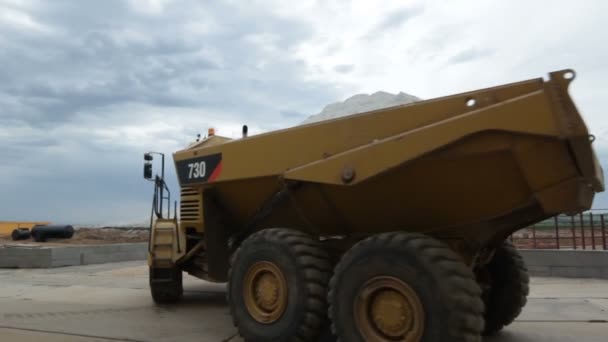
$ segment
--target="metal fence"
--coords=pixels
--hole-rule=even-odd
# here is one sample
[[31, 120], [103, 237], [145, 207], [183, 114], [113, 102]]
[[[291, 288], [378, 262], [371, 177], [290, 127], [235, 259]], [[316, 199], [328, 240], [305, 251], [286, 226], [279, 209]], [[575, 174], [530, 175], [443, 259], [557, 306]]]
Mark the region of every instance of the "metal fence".
[[573, 216], [560, 215], [518, 231], [510, 237], [511, 241], [519, 248], [537, 249], [571, 249], [594, 250], [608, 250], [607, 232], [608, 216], [608, 209], [593, 210]]

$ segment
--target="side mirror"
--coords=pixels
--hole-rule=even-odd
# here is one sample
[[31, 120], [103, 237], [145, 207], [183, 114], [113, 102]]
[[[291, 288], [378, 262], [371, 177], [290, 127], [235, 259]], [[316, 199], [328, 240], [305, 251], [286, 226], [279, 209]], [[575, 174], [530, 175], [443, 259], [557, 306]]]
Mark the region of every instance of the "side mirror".
[[148, 162], [147, 161], [144, 165], [144, 178], [148, 180], [151, 180], [152, 178], [152, 164]]
[[149, 153], [145, 153], [144, 156], [144, 160], [147, 161], [151, 161], [153, 160], [153, 156]]

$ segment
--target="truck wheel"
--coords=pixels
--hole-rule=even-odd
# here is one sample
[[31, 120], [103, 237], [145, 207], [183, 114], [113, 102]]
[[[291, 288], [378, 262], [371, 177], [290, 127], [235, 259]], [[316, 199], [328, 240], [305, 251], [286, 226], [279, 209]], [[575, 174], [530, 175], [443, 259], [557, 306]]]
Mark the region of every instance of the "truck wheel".
[[183, 297], [183, 290], [182, 271], [177, 268], [157, 268], [149, 267], [149, 283], [152, 297], [155, 303], [160, 304], [169, 304], [178, 302]]
[[331, 274], [331, 269], [327, 254], [316, 240], [305, 234], [294, 230], [284, 229], [267, 229], [253, 234], [245, 240], [233, 256], [229, 276], [228, 299], [234, 323], [242, 337], [247, 341], [315, 341], [326, 319], [327, 307], [326, 299], [328, 282]]
[[509, 242], [505, 242], [502, 246], [497, 249], [493, 258], [486, 267], [489, 274], [490, 285], [483, 295], [486, 308], [484, 335], [490, 335], [495, 334], [505, 326], [513, 322], [516, 317], [520, 314], [522, 309], [526, 304], [529, 291], [529, 276], [524, 262], [522, 257], [514, 246]]
[[450, 341], [467, 342], [480, 342], [483, 325], [483, 303], [480, 297], [481, 292], [472, 272], [450, 248], [433, 238], [414, 233], [397, 232], [376, 235], [359, 242], [346, 253], [338, 264], [330, 283], [329, 300], [329, 314], [332, 321], [332, 329], [341, 342], [383, 341], [430, 342]]

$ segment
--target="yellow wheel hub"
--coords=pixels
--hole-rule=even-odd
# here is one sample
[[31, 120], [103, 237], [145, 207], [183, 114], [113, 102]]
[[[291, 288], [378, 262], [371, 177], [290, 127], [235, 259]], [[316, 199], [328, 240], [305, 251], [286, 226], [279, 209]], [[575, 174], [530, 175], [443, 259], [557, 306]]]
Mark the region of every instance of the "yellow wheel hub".
[[267, 261], [258, 261], [249, 267], [245, 276], [243, 286], [243, 295], [245, 304], [249, 313], [254, 319], [260, 323], [267, 324], [273, 323], [281, 317], [285, 310], [287, 303], [287, 284], [284, 275], [275, 264]]
[[403, 281], [393, 277], [383, 276], [373, 278], [364, 284], [355, 300], [354, 311], [355, 319], [360, 332], [366, 341], [395, 341], [416, 342], [421, 339], [424, 331], [424, 311], [421, 303], [415, 291]]

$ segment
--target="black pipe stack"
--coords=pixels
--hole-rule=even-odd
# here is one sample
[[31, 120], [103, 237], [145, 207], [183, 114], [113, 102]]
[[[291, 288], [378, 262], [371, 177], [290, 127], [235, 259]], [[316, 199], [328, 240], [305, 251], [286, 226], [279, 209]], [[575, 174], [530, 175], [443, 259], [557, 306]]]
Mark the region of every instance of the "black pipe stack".
[[31, 234], [28, 228], [17, 228], [12, 231], [11, 237], [13, 241], [24, 240], [29, 239], [31, 235]]
[[49, 238], [65, 239], [69, 239], [73, 236], [74, 232], [73, 226], [69, 225], [47, 225], [45, 226], [34, 226], [31, 231], [31, 235], [36, 242], [45, 242]]

